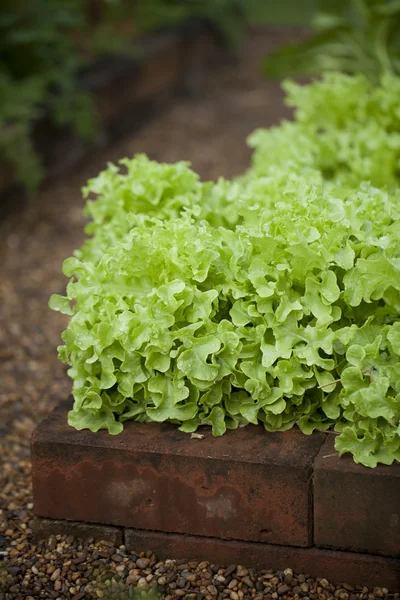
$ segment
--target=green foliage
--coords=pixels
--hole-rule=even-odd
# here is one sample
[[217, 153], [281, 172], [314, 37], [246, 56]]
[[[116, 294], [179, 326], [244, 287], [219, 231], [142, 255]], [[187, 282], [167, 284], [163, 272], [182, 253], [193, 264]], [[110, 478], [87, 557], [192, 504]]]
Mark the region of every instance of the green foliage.
[[246, 0], [152, 0], [152, 2], [138, 2], [137, 17], [142, 27], [146, 30], [153, 30], [161, 27], [170, 26], [192, 19], [202, 19], [212, 23], [229, 44], [237, 44], [242, 40], [246, 21]]
[[104, 595], [105, 600], [111, 600], [117, 597], [120, 600], [163, 600], [166, 595], [153, 588], [147, 589], [139, 589], [135, 584], [124, 584], [122, 580], [116, 581], [113, 576], [106, 585], [105, 596]]
[[3, 3], [0, 17], [0, 153], [16, 166], [18, 178], [29, 188], [36, 188], [42, 175], [40, 162], [32, 143], [32, 133], [35, 122], [49, 110], [56, 124], [71, 124], [83, 137], [90, 137], [95, 129], [93, 106], [89, 97], [77, 90], [76, 78], [81, 62], [68, 35], [70, 31], [82, 30], [84, 26], [82, 1], [78, 0], [36, 0], [27, 3], [23, 0], [11, 0]]
[[[59, 354], [70, 365], [75, 403], [68, 420], [73, 427], [120, 433], [125, 421], [171, 421], [188, 433], [208, 424], [216, 436], [228, 429], [262, 421], [267, 431], [286, 430], [297, 424], [304, 433], [336, 426], [338, 451], [352, 453], [355, 460], [369, 466], [400, 460], [400, 226], [400, 115], [396, 101], [400, 80], [386, 75], [380, 86], [374, 88], [365, 77], [334, 75], [305, 88], [287, 83], [290, 104], [297, 104], [296, 122], [252, 134], [250, 144], [256, 148], [251, 169], [237, 180], [202, 184], [186, 163], [158, 164], [141, 155], [108, 168], [88, 183], [83, 194], [98, 196], [87, 204], [89, 238], [75, 256], [64, 262], [64, 272], [70, 279], [66, 297], [52, 296], [50, 306], [71, 316]], [[372, 168], [379, 153], [385, 151], [382, 170]]]
[[245, 7], [247, 18], [251, 24], [257, 26], [261, 25], [278, 26], [308, 26], [315, 12], [316, 8], [317, 0], [284, 0], [282, 3], [275, 0], [246, 0]]
[[390, 189], [399, 185], [400, 175], [400, 111], [399, 107], [400, 87], [400, 78], [386, 75], [381, 78], [381, 84], [375, 87], [364, 75], [339, 77], [335, 74], [327, 74], [321, 81], [310, 86], [299, 86], [289, 82], [283, 85], [287, 92], [287, 103], [295, 108], [296, 119], [294, 123], [288, 122], [269, 131], [256, 131], [250, 137], [250, 145], [257, 148], [253, 161], [253, 168], [259, 175], [264, 174], [267, 161], [271, 168], [284, 164], [301, 175], [310, 169], [315, 178], [315, 167], [328, 183], [333, 182], [348, 186], [356, 186], [360, 181], [367, 180], [377, 187], [386, 187]]
[[285, 77], [289, 75], [314, 75], [332, 71], [340, 71], [351, 74], [363, 73], [377, 83], [382, 73], [390, 73], [400, 75], [400, 4], [398, 0], [318, 0], [318, 8], [312, 23], [315, 34], [307, 39], [278, 50], [265, 59], [263, 68], [266, 75], [270, 77]]
[[136, 50], [131, 38], [134, 32], [147, 31], [177, 25], [188, 19], [203, 18], [213, 23], [231, 43], [238, 43], [245, 26], [245, 14], [240, 11], [241, 0], [210, 0], [206, 2], [194, 0], [140, 0], [134, 3], [122, 0], [102, 0], [96, 3], [84, 0], [4, 0], [0, 12], [0, 155], [15, 167], [18, 179], [28, 188], [35, 189], [40, 182], [43, 172], [32, 138], [35, 125], [43, 115], [48, 115], [56, 126], [71, 126], [83, 138], [89, 140], [96, 134], [98, 123], [96, 111], [91, 96], [80, 89], [78, 76], [81, 69], [98, 55], [113, 52], [132, 54]]

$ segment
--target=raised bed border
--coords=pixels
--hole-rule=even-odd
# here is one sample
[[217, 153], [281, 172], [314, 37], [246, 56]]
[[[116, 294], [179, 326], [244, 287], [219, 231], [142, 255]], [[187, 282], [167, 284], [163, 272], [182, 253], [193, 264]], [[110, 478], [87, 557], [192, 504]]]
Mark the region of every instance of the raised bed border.
[[67, 413], [73, 404], [71, 399], [59, 405], [38, 427], [32, 435], [32, 454], [34, 513], [39, 518], [39, 532], [76, 527], [99, 527], [100, 538], [105, 531], [122, 535], [127, 546], [137, 549], [142, 544], [162, 555], [169, 554], [175, 558], [195, 558], [211, 560], [219, 564], [250, 561], [254, 566], [279, 569], [289, 566], [301, 571], [353, 584], [382, 585], [400, 591], [400, 532], [398, 518], [400, 506], [400, 463], [369, 469], [355, 464], [350, 456], [339, 458], [333, 447], [333, 435], [317, 433], [305, 437], [298, 431], [268, 434], [260, 427], [252, 426], [229, 432], [220, 438], [213, 438], [207, 429], [203, 440], [195, 440], [169, 424], [127, 423], [121, 435], [111, 437], [105, 432], [77, 431], [67, 426]]

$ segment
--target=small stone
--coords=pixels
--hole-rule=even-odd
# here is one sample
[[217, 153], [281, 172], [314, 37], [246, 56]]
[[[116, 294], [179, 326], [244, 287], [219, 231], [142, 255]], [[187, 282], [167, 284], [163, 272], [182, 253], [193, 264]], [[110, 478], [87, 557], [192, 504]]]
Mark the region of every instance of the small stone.
[[55, 565], [51, 564], [47, 567], [46, 572], [46, 574], [51, 575], [56, 569]]
[[285, 575], [292, 575], [293, 577], [293, 570], [290, 568], [288, 568], [284, 570], [283, 573]]
[[177, 589], [174, 591], [174, 595], [177, 596], [181, 597], [186, 595], [186, 591], [181, 589]]
[[19, 592], [19, 585], [15, 584], [17, 585], [14, 585], [9, 588], [9, 592], [14, 593], [12, 594], [17, 593]]
[[262, 591], [264, 590], [264, 586], [262, 582], [260, 581], [259, 580], [256, 584], [256, 588], [258, 591]]
[[236, 572], [236, 565], [232, 564], [233, 565], [228, 566], [226, 570], [225, 571], [225, 577], [227, 577], [231, 575], [235, 570]]
[[228, 584], [228, 588], [230, 589], [234, 589], [233, 588], [237, 587], [238, 583], [239, 582], [235, 579], [234, 579]]
[[218, 592], [217, 588], [213, 585], [209, 585], [207, 588], [207, 589], [209, 592], [211, 594], [216, 596], [218, 593]]
[[205, 569], [208, 565], [209, 563], [205, 561], [199, 563], [198, 567], [200, 570]]
[[249, 578], [251, 577], [247, 576], [242, 579], [242, 580], [244, 584], [250, 588], [253, 588], [253, 581]]
[[309, 586], [308, 584], [304, 582], [305, 583], [301, 583], [301, 591], [305, 593], [307, 593], [309, 590]]
[[292, 589], [293, 593], [296, 594], [300, 594], [301, 592], [301, 587], [299, 586], [294, 586]]
[[248, 575], [248, 569], [245, 568], [241, 566], [238, 566], [237, 569], [237, 574], [239, 577], [243, 577], [247, 575]]
[[158, 578], [157, 583], [160, 585], [165, 585], [167, 581], [165, 576], [160, 576], [162, 577]]
[[215, 580], [220, 583], [224, 583], [226, 581], [226, 577], [222, 576], [223, 575], [219, 575], [217, 576], [216, 576]]
[[120, 562], [124, 559], [123, 558], [120, 554], [113, 554], [111, 557], [111, 559], [115, 562]]
[[54, 586], [54, 590], [56, 591], [60, 591], [62, 587], [62, 583], [61, 580], [57, 579], [59, 580], [55, 581]]
[[147, 568], [150, 562], [150, 559], [148, 558], [139, 558], [138, 560], [137, 558], [136, 564], [138, 568], [143, 569]]
[[290, 589], [288, 585], [285, 584], [281, 584], [277, 589], [277, 591], [279, 595], [283, 595], [287, 593]]
[[284, 583], [290, 586], [292, 584], [293, 580], [293, 575], [289, 573], [288, 573], [284, 575]]
[[233, 600], [239, 600], [239, 596], [238, 595], [235, 591], [231, 591], [230, 594], [230, 598]]
[[56, 548], [57, 542], [56, 537], [53, 535], [51, 535], [48, 540], [48, 548], [52, 551]]
[[321, 579], [320, 581], [320, 585], [325, 589], [327, 589], [329, 586], [329, 582], [325, 579]]
[[60, 568], [57, 568], [53, 573], [51, 576], [51, 581], [56, 581], [59, 577], [61, 573], [61, 572]]

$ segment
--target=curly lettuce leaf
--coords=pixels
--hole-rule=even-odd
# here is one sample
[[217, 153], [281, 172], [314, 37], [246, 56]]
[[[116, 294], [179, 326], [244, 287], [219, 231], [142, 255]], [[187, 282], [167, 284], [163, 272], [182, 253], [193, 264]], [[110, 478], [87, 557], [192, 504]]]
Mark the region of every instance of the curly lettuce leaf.
[[237, 180], [203, 184], [186, 163], [159, 164], [142, 155], [109, 167], [87, 185], [90, 236], [74, 257], [64, 261], [64, 272], [70, 279], [65, 297], [53, 295], [49, 306], [71, 316], [59, 350], [60, 359], [68, 363], [75, 402], [68, 421], [72, 427], [120, 433], [126, 420], [170, 422], [191, 433], [201, 426], [210, 426], [214, 436], [249, 423], [262, 423], [267, 431], [284, 431], [296, 425], [306, 434], [335, 427], [338, 434], [335, 445], [340, 453], [350, 452], [357, 462], [372, 467], [381, 462], [388, 464], [400, 458], [400, 187], [400, 112], [395, 101], [399, 80], [386, 78], [374, 89], [364, 78], [333, 75], [304, 88], [288, 85], [289, 101], [297, 106], [295, 122], [252, 134], [250, 143], [256, 148], [251, 168]]

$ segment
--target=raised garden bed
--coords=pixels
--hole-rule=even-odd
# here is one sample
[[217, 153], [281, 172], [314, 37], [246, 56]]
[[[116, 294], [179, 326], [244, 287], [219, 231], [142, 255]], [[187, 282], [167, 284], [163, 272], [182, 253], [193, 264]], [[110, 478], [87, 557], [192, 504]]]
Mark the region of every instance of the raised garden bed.
[[[54, 177], [75, 165], [93, 149], [111, 141], [143, 124], [152, 114], [166, 105], [178, 90], [194, 91], [204, 72], [210, 64], [215, 52], [214, 40], [207, 28], [201, 23], [193, 22], [185, 25], [174, 31], [150, 34], [138, 41], [139, 52], [137, 58], [117, 56], [101, 59], [81, 73], [81, 87], [93, 95], [101, 126], [98, 138], [90, 143], [86, 142], [68, 128], [55, 127], [46, 116], [38, 122], [34, 134], [34, 142], [43, 163], [47, 177]], [[0, 219], [15, 207], [16, 198], [24, 198], [24, 193], [15, 179], [14, 173], [4, 161], [0, 161]]]
[[374, 586], [385, 585], [395, 591], [400, 590], [400, 464], [369, 469], [355, 464], [350, 457], [339, 458], [333, 448], [332, 435], [321, 433], [305, 436], [296, 430], [268, 435], [260, 426], [250, 426], [231, 432], [220, 438], [213, 438], [206, 429], [201, 440], [180, 432], [171, 425], [128, 423], [121, 435], [111, 436], [104, 432], [77, 431], [67, 426], [67, 413], [71, 406], [69, 401], [62, 404], [41, 423], [34, 433], [32, 441], [34, 511], [38, 518], [36, 527], [39, 536], [72, 531], [79, 535], [123, 541], [128, 548], [138, 550], [151, 548], [161, 557], [196, 559], [206, 558], [219, 564], [248, 563], [257, 568], [291, 568], [337, 581]]

